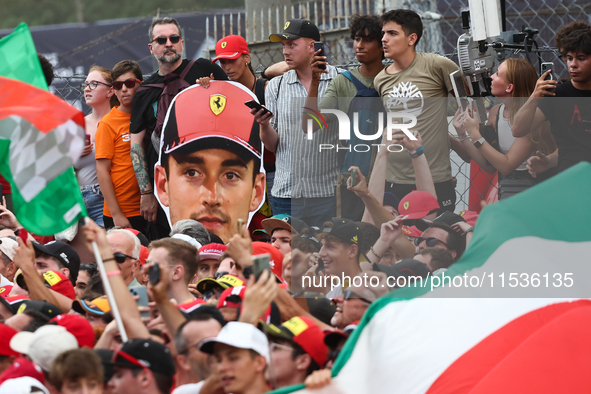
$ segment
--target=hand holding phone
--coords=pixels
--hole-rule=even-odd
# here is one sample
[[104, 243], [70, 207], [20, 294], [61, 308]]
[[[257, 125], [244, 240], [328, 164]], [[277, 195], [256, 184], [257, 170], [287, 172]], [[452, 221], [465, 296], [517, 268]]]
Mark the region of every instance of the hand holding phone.
[[263, 115], [266, 115], [268, 113], [272, 114], [272, 112], [270, 111], [255, 100], [249, 100], [251, 101], [246, 101], [245, 104], [248, 107], [252, 109], [256, 109], [257, 112], [261, 110], [262, 108], [263, 112]]
[[351, 187], [355, 187], [356, 179], [356, 171], [354, 168], [351, 172]]
[[253, 262], [253, 272], [255, 276], [255, 280], [258, 281], [263, 271], [267, 270], [271, 275], [270, 262], [270, 254], [264, 254], [262, 255], [255, 256], [252, 258]]
[[[321, 42], [316, 41], [315, 43], [314, 41], [314, 52], [316, 52], [320, 50], [320, 53], [316, 56], [325, 56], [324, 49], [324, 44]], [[326, 70], [326, 65], [322, 64], [321, 64], [317, 66], [319, 67], [318, 68], [322, 70]]]
[[[130, 289], [130, 293], [134, 296], [140, 297], [136, 300], [137, 306], [146, 307], [148, 307], [148, 299], [147, 290], [145, 286], [139, 286]], [[142, 311], [140, 314], [142, 318], [148, 318], [151, 316], [150, 315], [149, 311]]]
[[319, 273], [325, 269], [324, 262], [322, 258], [318, 257], [317, 259], [318, 265], [317, 269], [315, 270], [315, 274], [318, 275]]
[[161, 278], [161, 271], [160, 267], [158, 263], [155, 263], [154, 265], [150, 267], [149, 272], [149, 284], [153, 286], [159, 283]]

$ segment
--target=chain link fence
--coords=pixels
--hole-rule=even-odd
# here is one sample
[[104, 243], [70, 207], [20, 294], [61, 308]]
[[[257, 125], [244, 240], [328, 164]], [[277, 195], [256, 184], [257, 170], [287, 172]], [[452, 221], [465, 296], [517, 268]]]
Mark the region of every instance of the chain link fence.
[[[520, 0], [506, 0], [506, 31], [521, 31], [525, 26], [540, 31], [534, 37], [538, 44], [537, 51], [526, 53], [522, 50], [510, 50], [505, 57], [525, 57], [539, 70], [540, 62], [554, 62], [555, 72], [560, 78], [568, 79], [568, 71], [555, 46], [554, 38], [558, 29], [572, 21], [581, 20], [590, 22], [591, 3], [578, 0], [563, 1], [555, 0], [534, 0], [527, 2]], [[461, 18], [461, 11], [469, 9], [467, 1], [446, 0], [429, 0], [413, 1], [397, 1], [401, 8], [410, 8], [425, 16], [425, 34], [418, 50], [428, 50], [441, 54], [458, 64], [457, 47], [458, 38], [463, 32]], [[461, 159], [454, 151], [450, 151], [452, 166], [452, 173], [456, 182], [456, 211], [465, 209], [480, 210], [481, 200], [493, 201], [497, 191], [497, 177], [480, 169], [476, 170], [470, 169], [475, 167]], [[339, 26], [329, 31], [322, 31], [329, 63], [343, 69], [350, 69], [359, 65], [355, 58], [349, 33], [342, 22]], [[79, 86], [85, 80], [85, 75], [73, 75], [65, 77], [56, 75], [51, 91], [88, 115], [90, 108], [84, 104], [83, 93]], [[260, 73], [265, 67], [283, 60], [280, 44], [254, 43], [251, 46], [251, 56], [255, 72]], [[454, 108], [450, 105], [448, 115], [450, 134], [457, 137], [455, 130], [451, 124]], [[384, 10], [376, 6], [370, 10]], [[493, 104], [489, 99], [488, 108]]]

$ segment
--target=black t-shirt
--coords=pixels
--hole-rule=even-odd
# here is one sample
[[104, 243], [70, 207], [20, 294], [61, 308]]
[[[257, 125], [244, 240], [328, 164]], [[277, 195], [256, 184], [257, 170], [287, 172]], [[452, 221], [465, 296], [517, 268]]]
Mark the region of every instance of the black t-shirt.
[[[158, 101], [163, 89], [153, 88], [137, 92], [133, 100], [131, 114], [130, 133], [137, 134], [147, 129], [144, 139], [145, 152], [147, 164], [149, 169], [153, 169], [158, 159], [158, 154], [151, 142], [151, 133], [156, 125], [156, 118], [158, 105]], [[193, 86], [199, 78], [209, 76], [213, 73], [215, 80], [228, 80], [226, 73], [217, 65], [212, 63], [206, 59], [201, 58], [197, 59], [190, 71], [186, 75], [185, 80]], [[163, 83], [164, 77], [156, 72], [144, 81], [144, 84], [156, 84]], [[190, 60], [184, 59], [181, 64], [173, 73], [180, 75]], [[154, 175], [153, 170], [148, 170], [149, 176], [152, 183]]]
[[564, 170], [582, 161], [591, 162], [591, 90], [578, 90], [569, 81], [557, 86], [554, 97], [547, 97], [539, 102], [538, 107], [544, 114], [551, 126], [551, 131], [559, 150], [558, 167], [559, 172]]

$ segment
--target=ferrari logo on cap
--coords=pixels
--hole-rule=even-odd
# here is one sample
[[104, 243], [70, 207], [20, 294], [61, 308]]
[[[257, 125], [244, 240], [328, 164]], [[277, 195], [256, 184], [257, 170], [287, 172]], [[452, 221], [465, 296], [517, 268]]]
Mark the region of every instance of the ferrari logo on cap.
[[17, 312], [17, 314], [19, 314], [25, 311], [27, 305], [25, 304], [27, 303], [23, 303], [19, 308]]
[[226, 43], [225, 41], [221, 43], [221, 48], [224, 49], [227, 45], [227, 41]]
[[219, 115], [220, 114], [224, 111], [226, 104], [227, 100], [225, 96], [219, 94], [215, 94], [215, 95], [210, 96], [210, 108], [215, 115]]
[[285, 30], [289, 27], [290, 23], [291, 22], [286, 22], [284, 26], [284, 30]]
[[408, 210], [409, 206], [409, 202], [407, 202], [409, 201], [405, 202], [403, 206], [405, 210]]

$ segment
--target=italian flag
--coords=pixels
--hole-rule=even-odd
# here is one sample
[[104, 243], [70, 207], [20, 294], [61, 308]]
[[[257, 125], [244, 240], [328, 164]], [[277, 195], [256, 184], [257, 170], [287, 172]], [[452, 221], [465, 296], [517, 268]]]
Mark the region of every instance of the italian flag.
[[373, 303], [341, 352], [333, 368], [333, 380], [329, 386], [319, 390], [306, 390], [295, 386], [277, 390], [276, 393], [437, 393], [589, 393], [591, 388], [587, 373], [591, 370], [591, 285], [591, 163], [581, 163], [558, 175], [513, 197], [485, 208], [480, 216], [470, 245], [460, 261], [453, 265], [445, 274], [455, 279], [452, 286], [436, 286], [442, 277], [432, 278], [421, 287], [399, 289]]
[[18, 220], [27, 230], [39, 235], [52, 235], [65, 229], [87, 214], [72, 166], [80, 156], [85, 144], [84, 115], [65, 101], [48, 92], [30, 33], [26, 25], [21, 24], [12, 34], [0, 39], [0, 172], [12, 186], [14, 212]]

